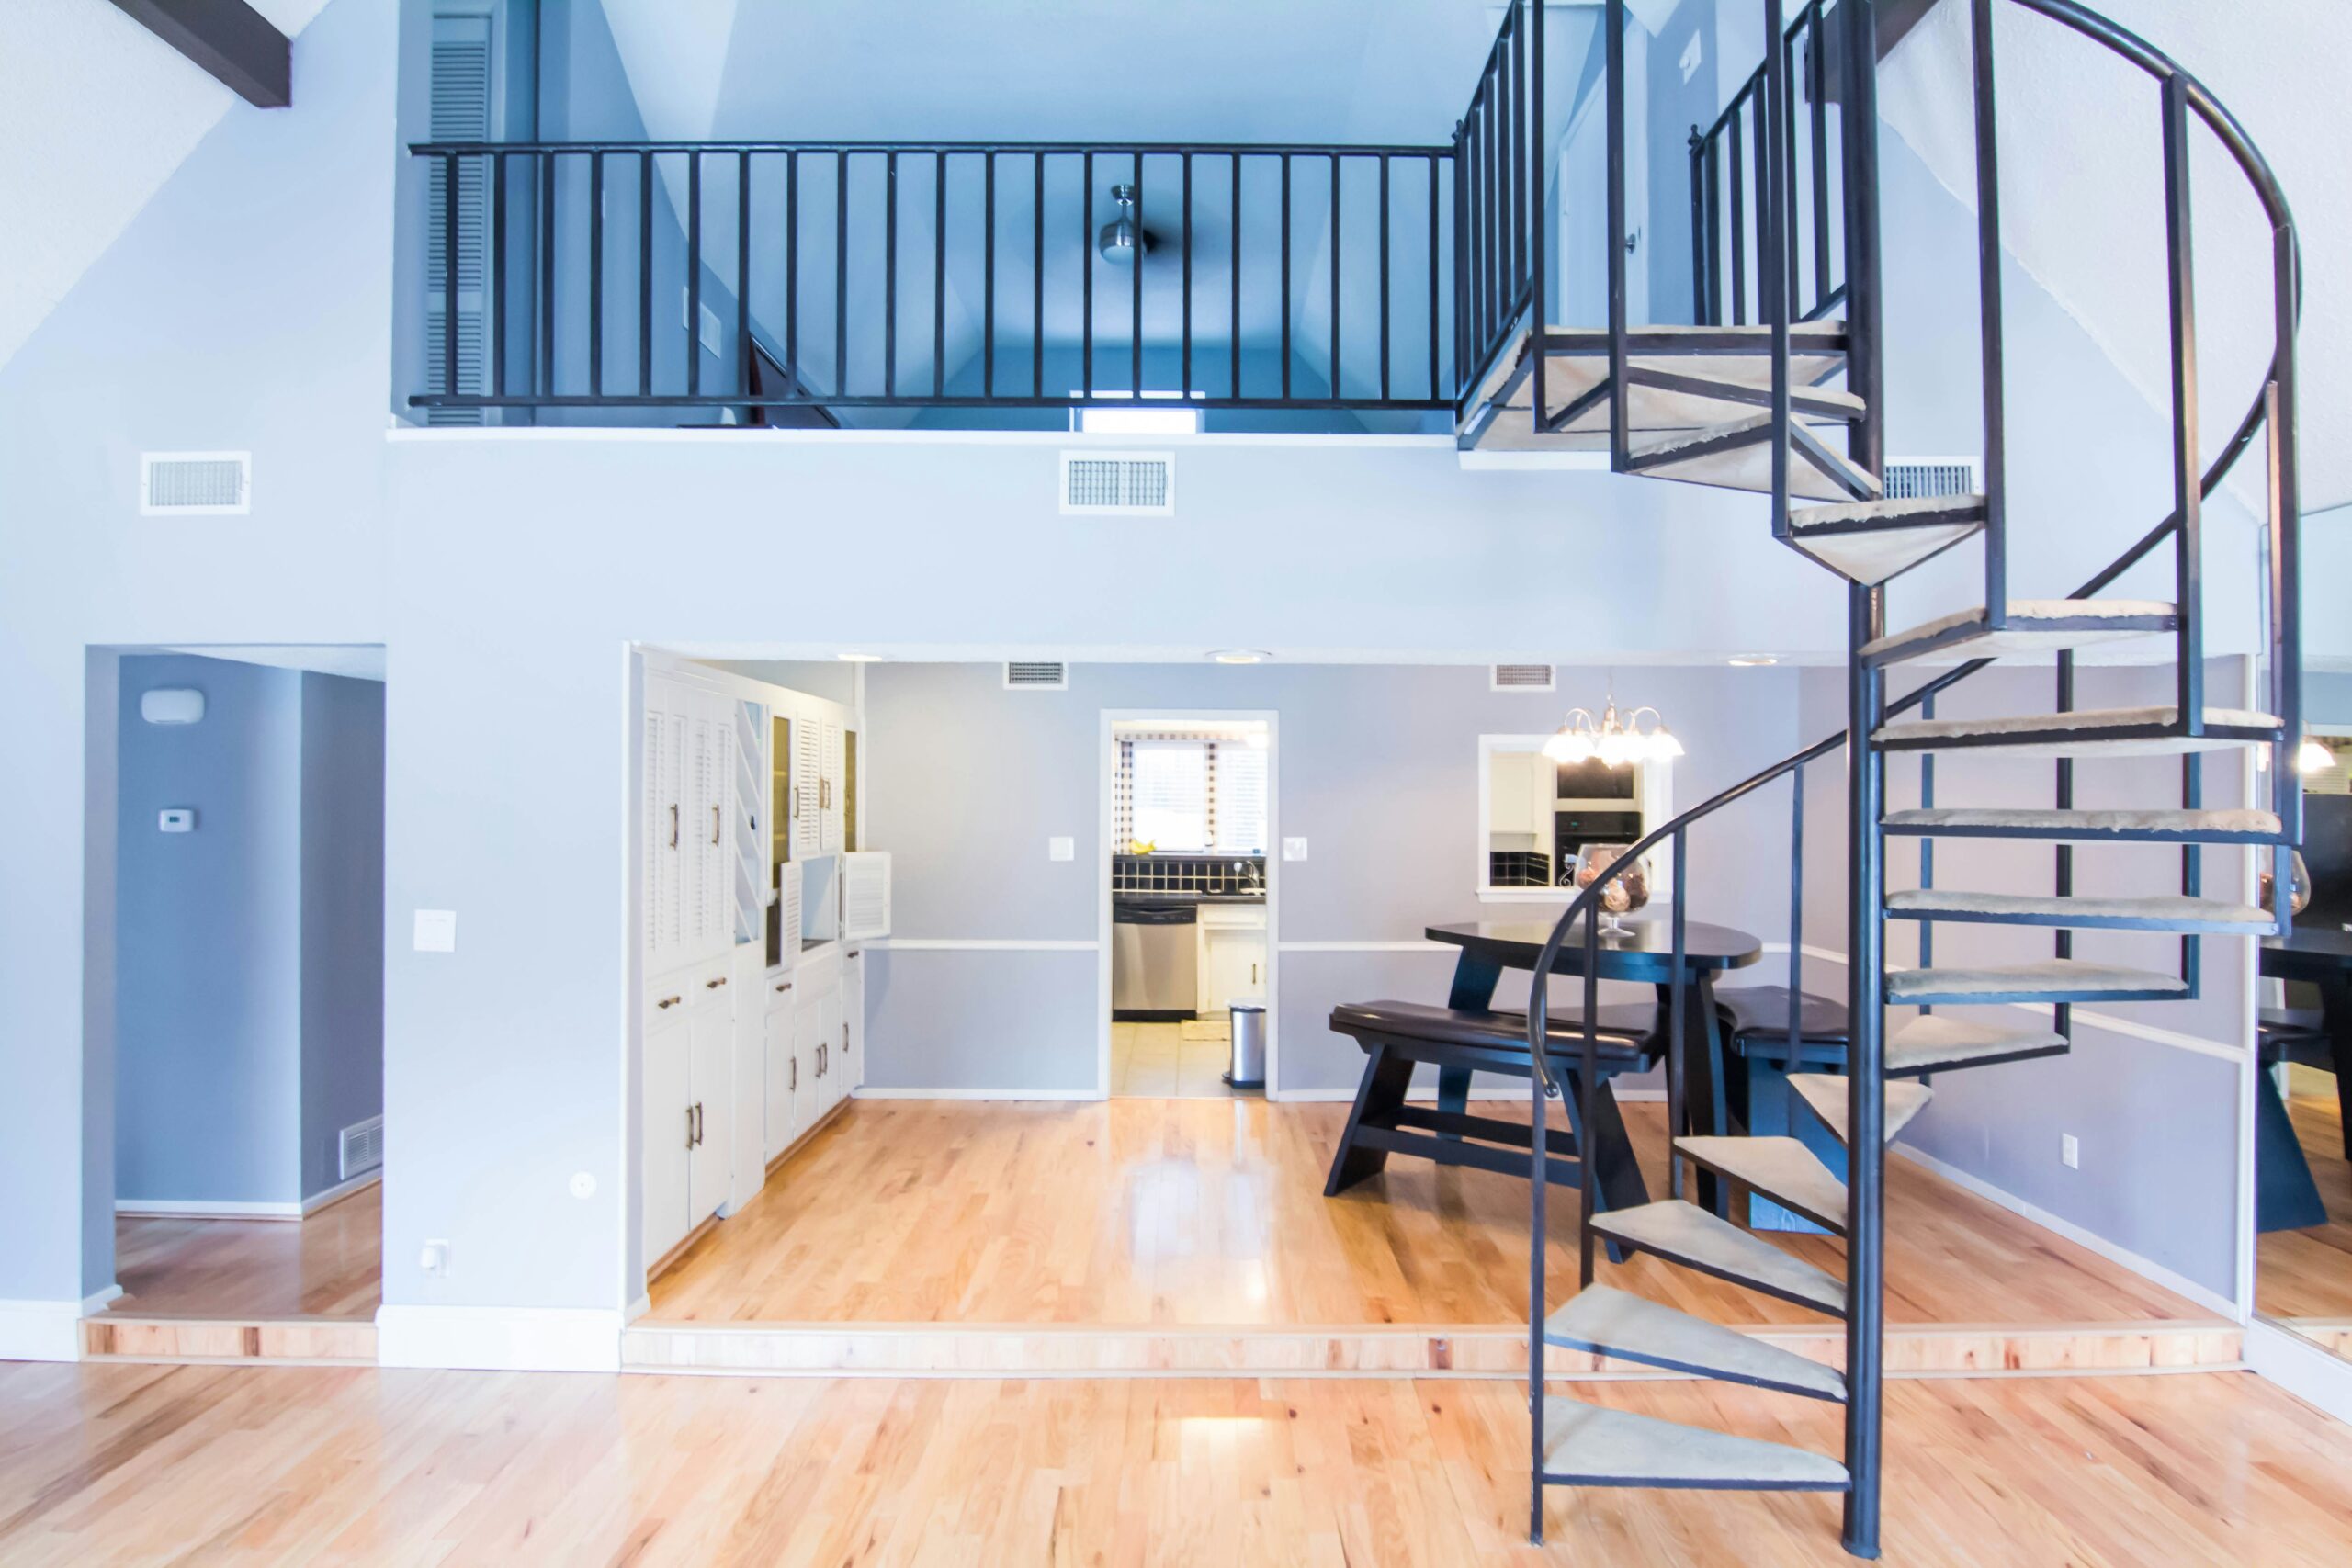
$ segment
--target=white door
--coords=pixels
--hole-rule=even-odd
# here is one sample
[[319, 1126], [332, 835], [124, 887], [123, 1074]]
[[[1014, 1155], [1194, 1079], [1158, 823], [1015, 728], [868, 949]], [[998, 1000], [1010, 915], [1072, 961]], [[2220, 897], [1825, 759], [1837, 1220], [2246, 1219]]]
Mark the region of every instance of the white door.
[[789, 799], [793, 815], [792, 852], [797, 859], [807, 859], [821, 853], [821, 816], [820, 805], [822, 744], [820, 723], [810, 710], [804, 707], [791, 714]]
[[842, 1042], [842, 1059], [840, 1078], [840, 1097], [846, 1098], [864, 1081], [865, 970], [865, 954], [856, 953], [844, 959], [841, 988], [842, 1018], [838, 1036]]
[[1264, 989], [1265, 935], [1261, 929], [1210, 928], [1206, 933], [1208, 990], [1211, 1011], [1220, 1014], [1236, 1000], [1263, 1000]]
[[794, 1068], [798, 1087], [793, 1103], [792, 1137], [798, 1138], [821, 1116], [824, 1106], [824, 1042], [822, 1010], [815, 1002], [813, 994], [804, 988], [797, 990], [792, 1021]]
[[[693, 1128], [690, 1055], [690, 1017], [683, 992], [659, 987], [644, 1040], [643, 1177], [643, 1256], [649, 1267], [675, 1247], [691, 1229], [689, 1170]], [[659, 1004], [673, 996], [677, 999], [665, 1007]]]
[[[1607, 323], [1606, 137], [1605, 93], [1598, 85], [1566, 136], [1560, 151], [1556, 225], [1559, 298], [1551, 301], [1551, 313], [1555, 323], [1600, 327]], [[1634, 325], [1651, 323], [1649, 277], [1651, 260], [1647, 209], [1648, 162], [1645, 77], [1647, 32], [1640, 23], [1629, 20], [1625, 34], [1626, 232], [1635, 243], [1627, 256], [1627, 320]], [[1599, 52], [1604, 41], [1596, 35], [1592, 48]]]
[[692, 1009], [689, 1022], [690, 1085], [694, 1141], [689, 1151], [688, 1189], [690, 1224], [698, 1224], [727, 1201], [731, 1171], [733, 1010], [722, 988]]
[[683, 791], [688, 721], [677, 700], [683, 694], [666, 682], [648, 682], [643, 736], [644, 885], [647, 966], [655, 973], [685, 958], [683, 861], [691, 834]]
[[820, 1036], [822, 1046], [822, 1075], [820, 1111], [829, 1111], [844, 1097], [846, 1079], [842, 1057], [842, 991], [840, 976], [837, 972], [833, 983], [820, 994], [818, 1010], [821, 1020]]
[[793, 1120], [797, 1066], [794, 1055], [794, 1011], [790, 981], [768, 981], [771, 988], [765, 1013], [763, 1041], [765, 1060], [763, 1135], [763, 1158], [772, 1160], [788, 1146], [796, 1132]]
[[827, 718], [822, 725], [821, 776], [822, 837], [821, 853], [839, 853], [843, 847], [845, 751], [843, 726], [836, 719]]

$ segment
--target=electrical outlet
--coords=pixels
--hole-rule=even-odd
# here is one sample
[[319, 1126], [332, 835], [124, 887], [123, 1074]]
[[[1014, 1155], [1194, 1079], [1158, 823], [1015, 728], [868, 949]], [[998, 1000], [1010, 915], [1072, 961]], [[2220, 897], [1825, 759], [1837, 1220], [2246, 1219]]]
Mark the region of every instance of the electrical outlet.
[[448, 1244], [446, 1240], [434, 1239], [424, 1242], [419, 1258], [419, 1267], [426, 1274], [436, 1277], [445, 1277], [447, 1271]]
[[2079, 1141], [2075, 1134], [2062, 1134], [2061, 1162], [2068, 1168], [2080, 1168]]

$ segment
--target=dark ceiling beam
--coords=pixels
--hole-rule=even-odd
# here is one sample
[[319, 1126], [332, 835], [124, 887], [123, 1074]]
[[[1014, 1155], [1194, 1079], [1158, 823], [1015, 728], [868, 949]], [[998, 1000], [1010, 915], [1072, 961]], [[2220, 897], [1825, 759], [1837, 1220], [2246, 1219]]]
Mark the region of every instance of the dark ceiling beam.
[[290, 106], [290, 47], [288, 38], [243, 0], [112, 0], [118, 7], [255, 107], [267, 109]]

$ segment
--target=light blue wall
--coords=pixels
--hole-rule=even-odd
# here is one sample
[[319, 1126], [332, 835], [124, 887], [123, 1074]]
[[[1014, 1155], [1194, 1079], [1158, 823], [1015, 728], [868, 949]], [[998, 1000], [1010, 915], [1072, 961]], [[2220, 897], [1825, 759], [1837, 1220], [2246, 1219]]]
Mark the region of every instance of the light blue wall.
[[[302, 676], [294, 672], [186, 656], [124, 660], [119, 743], [117, 1111], [118, 1196], [130, 1200], [288, 1204], [301, 1197], [298, 1100], [301, 1038], [300, 955]], [[139, 714], [140, 693], [161, 687], [195, 687], [207, 698], [203, 721], [184, 727], [147, 724]], [[190, 834], [160, 833], [156, 815], [164, 807], [192, 807], [198, 825]]]
[[300, 1156], [302, 1197], [311, 1198], [340, 1182], [340, 1130], [381, 1113], [383, 1075], [384, 827], [384, 688], [378, 682], [309, 672], [300, 676]]

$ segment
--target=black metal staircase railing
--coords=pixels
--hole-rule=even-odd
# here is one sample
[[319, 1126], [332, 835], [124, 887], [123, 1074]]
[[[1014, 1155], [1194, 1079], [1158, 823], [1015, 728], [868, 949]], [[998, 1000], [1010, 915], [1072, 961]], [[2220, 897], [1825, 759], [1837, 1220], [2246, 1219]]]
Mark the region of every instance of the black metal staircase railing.
[[[1920, 752], [1922, 884], [1932, 890], [1936, 748], [2017, 744], [2000, 727], [1895, 738], [1882, 728], [1995, 661], [1979, 656], [1890, 700], [1886, 674], [1901, 660], [1979, 638], [1991, 649], [2012, 623], [2007, 581], [1997, 105], [1994, 88], [1994, 0], [1971, 0], [1987, 492], [1960, 503], [1873, 502], [1821, 509], [1849, 530], [1931, 526], [1947, 532], [1875, 576], [1849, 559], [1849, 726], [1650, 830], [1572, 899], [1544, 943], [1527, 1005], [1531, 1076], [1531, 1537], [1540, 1542], [1546, 1484], [1713, 1484], [1844, 1490], [1847, 1550], [1874, 1557], [1878, 1548], [1883, 1318], [1884, 1137], [1890, 1060], [1883, 1010], [1902, 997], [1976, 1000], [1957, 979], [1896, 991], [1885, 955], [1886, 753], [1897, 744]], [[1572, 941], [1584, 946], [1583, 1064], [1574, 1125], [1589, 1125], [1598, 1066], [1598, 909], [1607, 886], [1660, 842], [1673, 844], [1672, 988], [1666, 1057], [1669, 1126], [1682, 1131], [1687, 838], [1690, 827], [1787, 774], [1792, 792], [1789, 1022], [1792, 1055], [1802, 1013], [1804, 767], [1844, 746], [1848, 769], [1848, 1085], [1845, 1104], [1847, 1279], [1836, 1287], [1847, 1329], [1844, 1467], [1736, 1469], [1664, 1481], [1655, 1467], [1550, 1469], [1544, 1351], [1554, 1342], [1675, 1366], [1613, 1303], [1554, 1337], [1545, 1299], [1547, 1100], [1562, 1094], [1546, 1060], [1549, 970]], [[2300, 791], [2290, 759], [2301, 722], [2294, 347], [2300, 282], [2293, 222], [2275, 179], [2242, 129], [2195, 79], [2143, 41], [2069, 0], [2013, 0], [2134, 64], [2156, 82], [2164, 175], [2171, 360], [2171, 512], [2064, 602], [2092, 601], [2139, 564], [2169, 555], [2177, 601], [2162, 617], [2109, 607], [2041, 619], [2069, 632], [2103, 612], [2132, 632], [2171, 636], [2176, 707], [2154, 717], [2068, 719], [2075, 707], [2074, 642], [2058, 639], [2055, 715], [2031, 739], [2055, 742], [2054, 812], [1985, 812], [1968, 835], [2053, 840], [2056, 897], [2075, 894], [2071, 820], [2075, 802], [2071, 745], [2120, 739], [2181, 752], [2181, 813], [2111, 835], [2119, 840], [2181, 846], [2180, 908], [2170, 913], [2040, 908], [2021, 923], [2054, 925], [2056, 957], [2070, 958], [2072, 925], [2181, 932], [2181, 980], [2113, 997], [2195, 995], [2201, 929], [2286, 930], [2284, 899], [2273, 916], [2199, 901], [2201, 842], [2267, 848], [2282, 888], [2290, 848], [2301, 836]], [[1762, 343], [1727, 333], [1696, 352], [1770, 354], [1770, 415], [1678, 449], [1707, 456], [1769, 440], [1771, 476], [1701, 479], [1771, 493], [1774, 534], [1835, 567], [1818, 545], [1792, 536], [1791, 450], [1820, 443], [1800, 420], [1842, 414], [1849, 466], [1875, 486], [1882, 466], [1875, 7], [1852, 0], [1804, 5], [1785, 31], [1780, 0], [1766, 0], [1768, 57], [1708, 135], [1693, 137], [1693, 299], [1699, 325], [1766, 330]], [[2205, 125], [2243, 172], [2272, 228], [2273, 350], [2261, 387], [2231, 438], [2200, 470], [2188, 141], [2192, 121]], [[2200, 505], [2260, 438], [2267, 472], [2263, 618], [2271, 715], [2208, 718], [2204, 705]], [[1607, 6], [1610, 314], [1605, 377], [1613, 468], [1637, 472], [1659, 460], [1629, 453], [1628, 403], [1634, 388], [1679, 389], [1641, 361], [1673, 350], [1625, 321], [1623, 0]], [[1886, 579], [1972, 532], [1984, 535], [1985, 604], [1956, 633], [1886, 638]], [[2197, 750], [2210, 741], [2261, 745], [2270, 750], [2270, 814], [2203, 814]], [[2075, 984], [2041, 976], [1983, 999], [2050, 1002], [2055, 1034], [2017, 1032], [1963, 1059], [1917, 1052], [1901, 1070], [1917, 1077], [1939, 1060], [1984, 1065], [2066, 1049]], [[1842, 304], [1846, 323], [1837, 342], [1851, 400], [1798, 399], [1790, 383], [1793, 326]], [[1804, 76], [1811, 104], [1810, 200], [1797, 201], [1794, 76]], [[1586, 1170], [1578, 1227], [1580, 1282], [1594, 1284], [1599, 1193]], [[1837, 224], [1824, 209], [1833, 83], [1840, 175]], [[1755, 384], [1717, 370], [1716, 403], [1752, 402]], [[1921, 977], [1934, 975], [1934, 914], [1919, 919]], [[1669, 1150], [1670, 1190], [1679, 1200], [1686, 1151]], [[1537, 396], [1535, 434], [1562, 428]], [[1755, 140], [1751, 230], [1745, 143]], [[1811, 212], [1811, 276], [1798, 239]], [[1817, 359], [1828, 341], [1815, 333], [1804, 346]], [[1726, 270], [1722, 229], [1734, 234]]]
[[1540, 130], [1544, 111], [1544, 10], [1510, 4], [1467, 107], [1454, 131], [1455, 193], [1456, 386], [1464, 400], [1473, 395], [1509, 347], [1522, 321], [1542, 321], [1544, 260], [1544, 187]]
[[[1457, 315], [1500, 310], [1513, 264], [1498, 246], [1523, 248], [1524, 107], [1492, 70], [1454, 146], [711, 141], [423, 142], [409, 149], [426, 172], [425, 381], [410, 404], [444, 414], [492, 410], [1063, 409], [1166, 398], [1194, 409], [1450, 411], [1464, 353]], [[1455, 244], [1474, 226], [1482, 237], [1474, 258]]]

